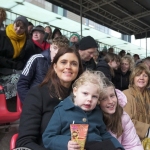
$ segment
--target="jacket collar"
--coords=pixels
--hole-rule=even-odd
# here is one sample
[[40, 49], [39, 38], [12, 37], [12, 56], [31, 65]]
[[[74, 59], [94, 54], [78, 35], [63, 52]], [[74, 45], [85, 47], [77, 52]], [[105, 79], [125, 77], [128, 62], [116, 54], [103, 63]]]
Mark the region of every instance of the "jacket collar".
[[59, 107], [63, 107], [64, 110], [68, 110], [75, 107], [75, 106], [72, 100], [72, 96], [71, 95], [69, 96], [59, 103], [55, 108]]
[[44, 51], [43, 50], [42, 54], [44, 57], [44, 59], [45, 57], [50, 65], [51, 63], [51, 61], [50, 50], [48, 49]]
[[68, 110], [73, 108], [76, 107], [73, 102], [72, 99], [73, 101], [73, 97], [71, 95], [67, 97], [64, 101], [64, 105], [63, 106], [65, 110]]

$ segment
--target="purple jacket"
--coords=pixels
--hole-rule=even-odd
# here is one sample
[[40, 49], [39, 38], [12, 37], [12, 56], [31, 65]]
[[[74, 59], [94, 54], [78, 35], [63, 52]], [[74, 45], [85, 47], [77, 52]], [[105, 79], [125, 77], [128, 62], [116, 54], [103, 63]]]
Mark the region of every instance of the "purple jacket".
[[[123, 134], [118, 138], [118, 140], [122, 145], [125, 149], [126, 150], [144, 150], [142, 144], [141, 146], [141, 142], [137, 134], [136, 135], [136, 130], [133, 123], [132, 122], [129, 115], [125, 112], [123, 112], [122, 119]], [[125, 106], [126, 102], [127, 104], [127, 99], [123, 92], [120, 92], [122, 91], [116, 89], [116, 91], [118, 99], [119, 104], [121, 107]], [[112, 136], [116, 137], [115, 133], [114, 135], [111, 131], [109, 131]]]

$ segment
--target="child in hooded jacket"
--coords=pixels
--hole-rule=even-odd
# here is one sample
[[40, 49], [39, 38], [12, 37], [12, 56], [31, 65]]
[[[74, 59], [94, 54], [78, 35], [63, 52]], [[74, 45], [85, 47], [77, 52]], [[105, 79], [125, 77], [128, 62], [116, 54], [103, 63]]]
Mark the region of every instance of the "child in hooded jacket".
[[126, 105], [127, 101], [127, 99], [123, 92], [122, 92], [119, 90], [115, 89], [115, 88], [112, 82], [111, 82], [106, 78], [104, 78], [104, 79], [106, 86], [105, 91], [100, 98], [100, 107], [104, 114], [104, 123], [105, 123], [107, 128], [111, 134], [112, 136], [116, 137], [125, 149], [126, 150], [143, 150], [143, 145], [142, 147], [141, 142], [137, 134], [136, 135], [136, 130], [128, 114], [125, 111], [124, 112], [122, 107], [123, 107]]

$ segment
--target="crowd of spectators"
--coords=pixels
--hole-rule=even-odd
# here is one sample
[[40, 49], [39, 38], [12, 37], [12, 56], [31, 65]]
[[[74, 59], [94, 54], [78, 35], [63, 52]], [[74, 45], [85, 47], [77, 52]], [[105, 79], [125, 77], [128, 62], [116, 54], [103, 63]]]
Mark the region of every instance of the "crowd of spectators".
[[[53, 32], [50, 26], [44, 26], [39, 25], [35, 26], [23, 16], [18, 16], [11, 25], [4, 26], [3, 22], [6, 18], [6, 13], [4, 9], [0, 7], [0, 85], [3, 86], [7, 102], [15, 101], [17, 92], [22, 103], [23, 109], [20, 121], [19, 136], [15, 147], [26, 147], [35, 150], [61, 150], [62, 147], [69, 150], [78, 150], [82, 147], [75, 142], [70, 142], [71, 133], [69, 132], [70, 120], [74, 121], [70, 114], [77, 118], [76, 123], [84, 124], [89, 123], [90, 125], [88, 133], [86, 146], [90, 144], [96, 147], [106, 148], [108, 144], [113, 144], [107, 150], [144, 150], [140, 142], [146, 137], [150, 137], [150, 92], [149, 88], [150, 84], [150, 56], [141, 60], [138, 54], [131, 55], [124, 50], [122, 50], [117, 54], [112, 46], [108, 50], [105, 46], [101, 52], [99, 49], [98, 44], [94, 38], [90, 36], [82, 37], [77, 33], [73, 33], [68, 38], [61, 33], [61, 29], [55, 28]], [[89, 76], [84, 76], [88, 71], [89, 70]], [[101, 76], [94, 76], [94, 74], [101, 74]], [[85, 117], [80, 119], [79, 114]], [[81, 97], [82, 103], [77, 99]], [[91, 142], [100, 141], [97, 143], [91, 143]], [[100, 82], [103, 87], [99, 87]], [[92, 116], [96, 122], [90, 118]], [[133, 135], [129, 136], [130, 132]], [[95, 98], [96, 103], [93, 102]], [[103, 112], [104, 117], [101, 116]], [[68, 120], [63, 118], [65, 116]], [[89, 85], [91, 86], [89, 91]]]

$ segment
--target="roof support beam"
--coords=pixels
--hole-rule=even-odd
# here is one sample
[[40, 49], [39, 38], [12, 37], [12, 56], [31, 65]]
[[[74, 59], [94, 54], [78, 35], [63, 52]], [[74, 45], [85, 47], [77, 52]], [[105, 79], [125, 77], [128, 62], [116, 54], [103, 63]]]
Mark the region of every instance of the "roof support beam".
[[137, 35], [135, 34], [141, 34], [145, 32], [149, 32], [150, 30], [150, 28], [146, 28], [145, 30], [136, 32], [133, 34]]
[[[125, 23], [124, 19], [121, 19], [112, 14], [105, 10], [101, 8], [98, 9], [102, 9], [100, 10], [107, 12], [103, 15], [107, 15], [105, 14], [108, 13], [111, 15], [109, 16], [112, 20], [112, 26], [116, 25], [120, 25], [120, 26], [124, 25], [128, 27], [129, 27], [129, 28], [126, 29], [133, 30], [131, 31], [135, 32], [143, 30], [143, 28], [131, 22], [127, 22], [127, 20]], [[89, 0], [91, 3], [95, 3], [93, 1]], [[99, 10], [95, 10], [95, 12], [99, 12]], [[134, 29], [136, 31], [133, 31]], [[109, 5], [111, 4], [110, 2]], [[132, 29], [128, 29], [130, 28], [131, 28]], [[100, 13], [102, 13], [101, 11]]]
[[132, 0], [133, 2], [139, 6], [145, 11], [148, 10], [138, 2], [136, 0]]
[[[100, 2], [96, 3], [94, 3], [95, 6], [91, 8], [88, 8], [83, 11], [84, 13], [90, 10], [92, 10], [102, 6], [106, 5], [115, 1], [117, 0], [101, 0]], [[91, 2], [90, 0], [88, 2], [90, 1]]]
[[[121, 19], [123, 20], [118, 21], [118, 23], [128, 22], [133, 20], [138, 19], [143, 17], [148, 16], [150, 15], [150, 11], [147, 10], [147, 11], [134, 15], [131, 15], [135, 18], [128, 17]], [[112, 24], [115, 25], [117, 23]]]
[[[109, 14], [106, 13], [108, 12], [104, 10], [103, 14], [104, 13], [108, 15], [106, 16], [104, 16], [102, 13], [101, 11], [101, 13], [93, 11], [94, 10], [90, 10], [97, 14], [103, 17], [105, 17], [105, 18], [111, 20], [109, 21], [113, 21], [110, 16], [111, 15], [113, 15], [109, 13]], [[88, 14], [90, 13], [84, 13], [84, 12], [83, 13], [85, 16], [89, 16], [95, 20], [99, 20], [99, 18], [97, 18], [91, 15]], [[102, 22], [104, 23], [102, 24], [107, 24], [107, 26], [110, 26], [113, 28], [117, 29], [118, 31], [118, 28], [114, 26], [112, 26], [111, 25], [111, 24], [101, 21]], [[136, 30], [132, 30], [131, 28], [129, 28], [128, 27], [121, 24], [119, 24], [125, 28], [128, 28], [128, 31], [129, 29], [131, 32], [131, 29], [134, 33], [135, 31]], [[79, 5], [78, 2], [73, 1], [75, 0], [69, 0], [78, 5]], [[122, 31], [120, 28], [119, 30], [124, 32], [123, 28]], [[125, 32], [127, 33], [125, 34], [131, 34], [129, 33]], [[86, 7], [84, 6], [83, 6], [84, 8]], [[115, 18], [117, 17], [115, 16], [114, 16]], [[59, 0], [57, 0], [57, 1], [58, 1]], [[92, 0], [90, 0], [90, 1], [91, 1]]]
[[[115, 2], [117, 0], [100, 0], [96, 2], [93, 1], [95, 0], [83, 0], [83, 6], [82, 4], [83, 10], [83, 17], [89, 18], [93, 21], [101, 23], [101, 24], [126, 34], [133, 34], [142, 33], [149, 29], [150, 29], [150, 25], [147, 23], [140, 20], [139, 18], [145, 17], [150, 15], [150, 11], [148, 10], [140, 4], [141, 9], [142, 7], [143, 12], [135, 15], [132, 15], [132, 13], [125, 9], [121, 6]], [[72, 12], [80, 14], [80, 0], [69, 0], [68, 4], [61, 0], [55, 0], [55, 2], [60, 4], [61, 7], [66, 6], [64, 7], [68, 7], [68, 9], [72, 10]], [[100, 7], [107, 5], [107, 4], [120, 12], [128, 16], [124, 18], [120, 18], [106, 10]], [[138, 21], [139, 23], [139, 25], [131, 21], [133, 20]], [[136, 1], [137, 0], [131, 0], [137, 5], [138, 5]], [[102, 18], [100, 21], [99, 18]], [[107, 20], [107, 22], [104, 21]], [[125, 31], [127, 32], [124, 32]]]
[[[106, 26], [110, 26], [111, 29], [111, 26], [113, 30], [113, 28], [117, 30], [116, 31], [118, 30], [118, 33], [120, 31], [126, 33], [128, 35], [130, 35], [130, 33], [126, 32], [122, 29], [118, 29], [118, 28], [110, 25], [110, 24], [103, 21], [102, 22], [102, 23], [108, 25]], [[95, 20], [99, 20], [99, 19], [91, 15], [87, 14], [85, 15], [88, 16], [94, 19]]]
[[[71, 6], [71, 5], [65, 3], [65, 6], [69, 7], [67, 8], [71, 8], [71, 9], [80, 13], [79, 11], [80, 10], [76, 8]], [[85, 15], [90, 17], [94, 19], [95, 20], [99, 21], [99, 19], [91, 15], [83, 13], [85, 14]], [[63, 7], [64, 3], [60, 0], [56, 0], [54, 1], [59, 2]], [[106, 23], [103, 21], [101, 21], [102, 23], [108, 25], [106, 26], [110, 26], [110, 24]], [[119, 29], [120, 31], [126, 33], [127, 34], [131, 34], [127, 32], [126, 32], [123, 30]], [[71, 1], [79, 5], [78, 3], [72, 0], [69, 1]], [[118, 30], [118, 28], [116, 27], [113, 28], [116, 30]]]
[[[123, 20], [121, 19], [107, 11], [101, 8], [97, 9], [96, 11], [92, 10], [91, 11], [103, 17], [104, 17], [112, 22], [112, 23], [115, 23], [133, 32], [137, 32], [138, 31], [143, 29], [138, 26], [133, 24], [134, 23], [129, 23], [125, 22], [122, 24], [116, 21], [121, 20], [119, 21]], [[97, 3], [92, 2], [94, 1], [89, 0], [90, 2], [95, 4]], [[101, 12], [99, 11], [102, 10]], [[111, 25], [114, 26], [113, 24]], [[84, 5], [83, 7], [85, 7]]]
[[127, 15], [132, 18], [132, 19], [137, 21], [146, 26], [150, 28], [150, 26], [142, 21], [141, 21], [136, 18], [133, 18], [135, 17], [131, 15], [124, 11], [120, 8], [110, 3], [109, 5], [113, 7]]

